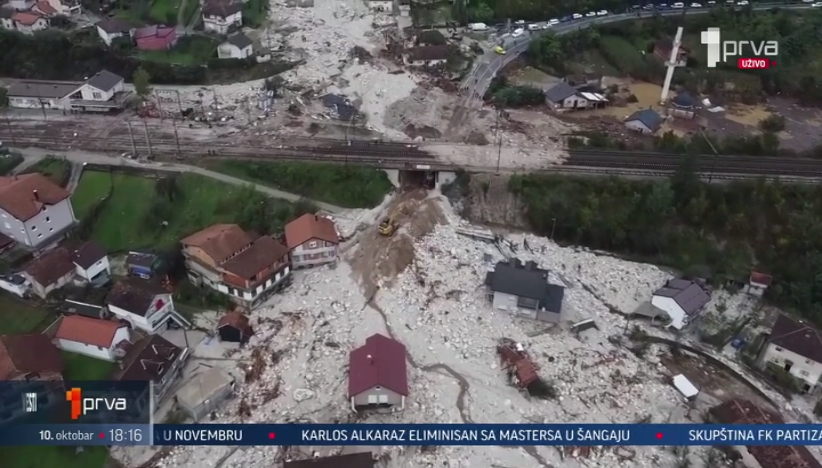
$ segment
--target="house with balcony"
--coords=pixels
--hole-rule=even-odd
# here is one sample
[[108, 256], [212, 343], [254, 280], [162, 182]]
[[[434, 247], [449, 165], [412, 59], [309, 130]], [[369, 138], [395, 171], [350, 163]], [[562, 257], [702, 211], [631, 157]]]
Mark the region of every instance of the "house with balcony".
[[162, 332], [169, 328], [187, 328], [192, 325], [175, 310], [171, 293], [154, 283], [136, 279], [128, 279], [117, 282], [110, 291], [106, 299], [106, 305], [109, 313], [118, 319], [128, 323], [132, 329], [138, 329], [151, 334]]
[[336, 263], [339, 253], [340, 237], [333, 221], [325, 217], [312, 214], [305, 214], [286, 224], [285, 229], [285, 241], [291, 255], [291, 262], [294, 269], [319, 266]]
[[0, 177], [0, 232], [24, 247], [33, 250], [40, 250], [57, 242], [76, 222], [70, 199], [70, 193], [41, 174], [33, 173], [18, 176]]
[[819, 330], [807, 322], [794, 319], [784, 314], [780, 314], [775, 321], [767, 338], [759, 354], [758, 363], [766, 371], [777, 369], [789, 374], [801, 382], [801, 390], [806, 393], [818, 393], [822, 387], [822, 335]]
[[181, 241], [189, 279], [193, 284], [213, 289], [229, 296], [235, 303], [250, 309], [262, 302], [272, 294], [290, 283], [291, 277], [291, 266], [288, 255], [288, 248], [272, 238], [245, 231], [236, 224], [217, 224], [189, 236]]
[[203, 27], [206, 32], [213, 32], [222, 35], [227, 35], [233, 29], [242, 26], [243, 17], [242, 19], [243, 2], [236, 0], [209, 0], [203, 5], [202, 10]]
[[179, 378], [189, 353], [189, 349], [176, 346], [159, 335], [155, 334], [141, 339], [128, 348], [119, 370], [115, 372], [112, 380], [119, 381], [135, 381], [150, 382], [152, 386], [153, 405], [156, 409]]

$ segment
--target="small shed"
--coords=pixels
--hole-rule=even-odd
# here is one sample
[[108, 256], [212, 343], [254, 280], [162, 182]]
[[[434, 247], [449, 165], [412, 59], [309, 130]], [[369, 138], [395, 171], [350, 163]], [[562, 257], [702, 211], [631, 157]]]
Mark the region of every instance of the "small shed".
[[254, 333], [248, 316], [238, 311], [234, 311], [226, 314], [220, 318], [217, 326], [217, 330], [220, 340], [224, 342], [233, 342], [243, 344], [247, 343]]
[[143, 279], [151, 279], [156, 272], [158, 257], [154, 253], [140, 252], [135, 252], [131, 251], [128, 255], [125, 262], [129, 275], [139, 277]]
[[200, 419], [218, 407], [227, 399], [233, 395], [236, 380], [220, 369], [212, 368], [191, 378], [176, 394], [176, 402], [181, 409], [195, 420]]
[[676, 389], [684, 396], [687, 401], [693, 401], [699, 393], [699, 390], [684, 375], [680, 374], [673, 377], [673, 384]]
[[766, 291], [772, 284], [773, 280], [772, 276], [756, 271], [751, 271], [748, 281], [744, 288], [745, 293], [758, 297], [762, 297]]

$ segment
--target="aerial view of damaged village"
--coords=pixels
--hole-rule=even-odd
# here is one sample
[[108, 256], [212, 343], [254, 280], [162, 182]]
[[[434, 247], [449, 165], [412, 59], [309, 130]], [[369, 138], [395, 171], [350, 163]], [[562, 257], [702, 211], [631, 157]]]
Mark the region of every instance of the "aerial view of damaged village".
[[[660, 2], [664, 0], [77, 0], [0, 0], [0, 381], [144, 381], [153, 386], [153, 421], [158, 424], [631, 423], [814, 424], [822, 419], [822, 272], [822, 6], [813, 0]], [[2, 468], [577, 468], [821, 468], [822, 449], [806, 446], [382, 446], [282, 446], [0, 447]], [[20, 402], [0, 403], [0, 421], [15, 419]]]

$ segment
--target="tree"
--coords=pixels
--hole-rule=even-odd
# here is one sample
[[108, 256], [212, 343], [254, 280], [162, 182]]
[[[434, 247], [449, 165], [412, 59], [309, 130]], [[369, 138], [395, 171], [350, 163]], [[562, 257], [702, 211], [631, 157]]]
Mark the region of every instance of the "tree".
[[0, 87], [0, 108], [6, 107], [8, 104], [8, 89], [4, 87]]
[[471, 20], [479, 22], [486, 22], [491, 21], [494, 17], [494, 11], [485, 3], [480, 3], [474, 8], [470, 9], [469, 15]]
[[133, 78], [133, 83], [136, 94], [143, 100], [147, 99], [151, 93], [150, 82], [150, 77], [148, 73], [141, 67], [134, 72]]

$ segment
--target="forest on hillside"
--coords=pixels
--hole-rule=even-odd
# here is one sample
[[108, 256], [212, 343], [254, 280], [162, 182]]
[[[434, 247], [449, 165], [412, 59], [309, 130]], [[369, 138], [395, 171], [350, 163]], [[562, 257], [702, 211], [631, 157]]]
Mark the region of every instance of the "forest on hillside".
[[694, 174], [692, 163], [687, 163], [668, 180], [632, 180], [616, 178], [587, 178], [532, 174], [512, 177], [508, 188], [520, 197], [526, 208], [526, 217], [535, 230], [544, 234], [554, 231], [554, 237], [561, 242], [610, 251], [640, 260], [666, 264], [688, 274], [709, 278], [714, 284], [721, 285], [728, 281], [745, 281], [750, 271], [755, 268], [773, 275], [775, 284], [768, 292], [768, 297], [780, 305], [795, 309], [809, 319], [822, 324], [822, 188], [818, 185], [788, 185], [775, 181], [755, 180], [707, 185]]

